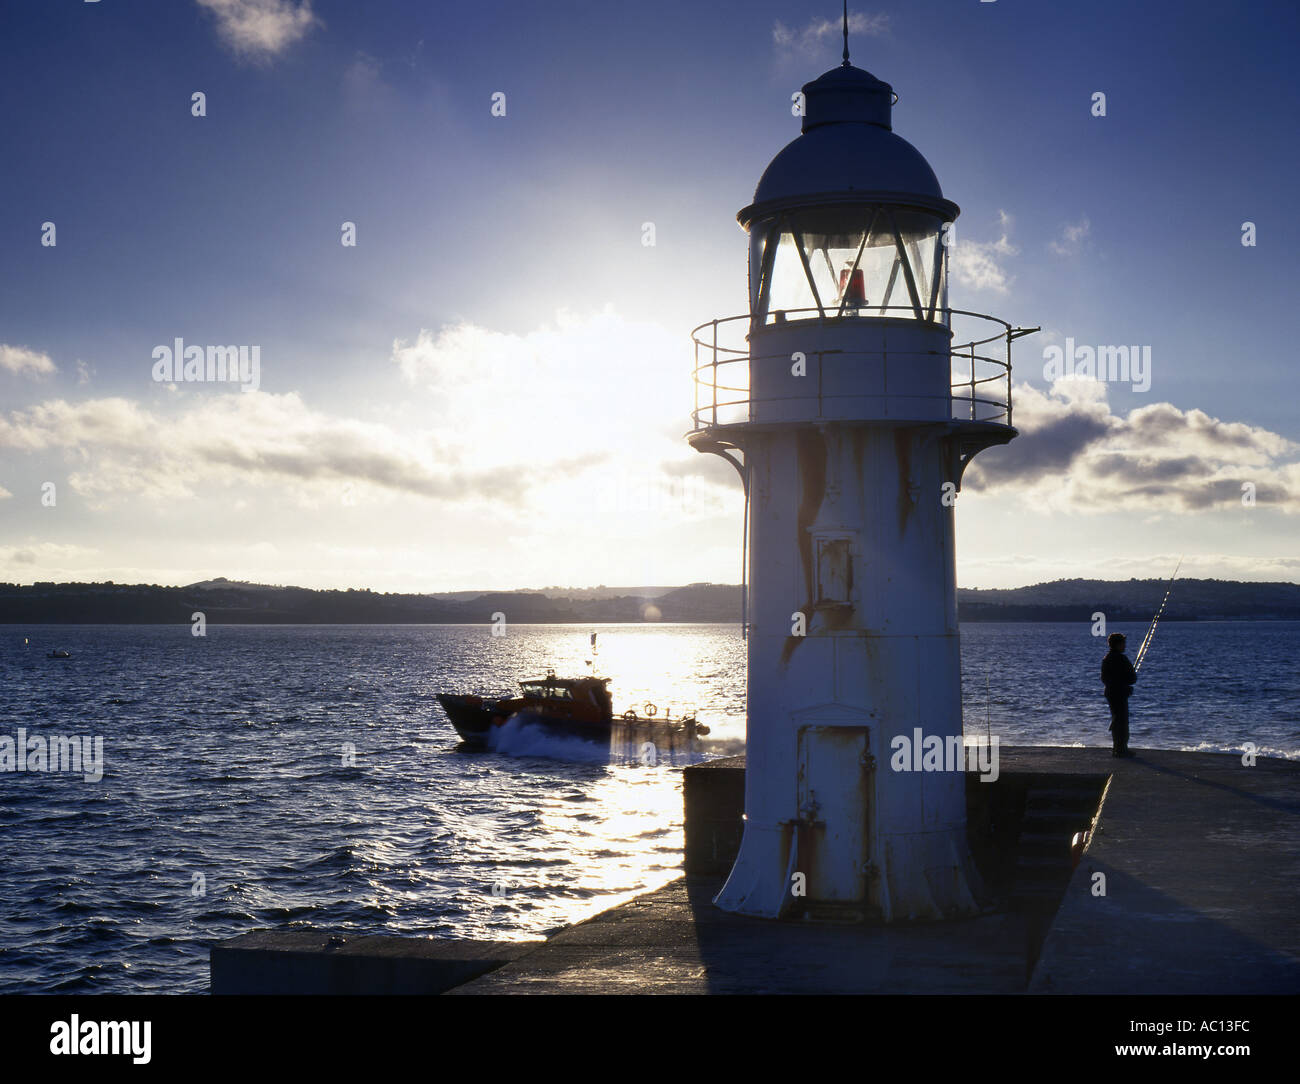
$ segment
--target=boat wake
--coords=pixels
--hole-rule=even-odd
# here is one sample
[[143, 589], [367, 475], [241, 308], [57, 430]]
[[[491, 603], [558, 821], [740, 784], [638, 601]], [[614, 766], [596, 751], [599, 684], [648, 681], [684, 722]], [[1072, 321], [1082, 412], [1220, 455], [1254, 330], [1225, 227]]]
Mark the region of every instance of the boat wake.
[[514, 757], [536, 757], [582, 763], [609, 763], [609, 746], [579, 738], [551, 733], [519, 715], [510, 717], [502, 726], [492, 728], [488, 736], [488, 749], [493, 752]]
[[631, 726], [618, 722], [612, 727], [609, 742], [595, 742], [549, 730], [522, 714], [516, 714], [499, 727], [494, 727], [487, 736], [488, 751], [512, 757], [534, 757], [589, 764], [639, 765], [651, 768], [659, 766], [681, 767], [719, 754], [714, 750], [705, 751], [704, 741], [698, 738], [693, 741], [679, 730], [656, 729], [645, 725]]

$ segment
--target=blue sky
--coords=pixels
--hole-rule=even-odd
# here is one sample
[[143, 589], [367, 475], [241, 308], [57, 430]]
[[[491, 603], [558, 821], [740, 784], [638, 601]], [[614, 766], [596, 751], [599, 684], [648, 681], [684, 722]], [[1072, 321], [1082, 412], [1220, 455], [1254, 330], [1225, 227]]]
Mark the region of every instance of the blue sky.
[[[0, 581], [96, 579], [181, 583], [217, 575], [271, 582], [409, 590], [738, 580], [741, 499], [728, 467], [688, 449], [691, 326], [744, 311], [746, 241], [735, 220], [767, 162], [799, 132], [789, 95], [840, 60], [835, 4], [444, 4], [329, 0], [13, 0], [0, 16], [0, 506]], [[1300, 433], [1291, 367], [1298, 99], [1291, 55], [1300, 18], [1289, 4], [954, 2], [851, 6], [853, 60], [895, 86], [894, 129], [920, 149], [960, 207], [950, 301], [1045, 330], [1016, 347], [1018, 442], [982, 456], [958, 505], [958, 580], [965, 586], [1002, 586], [1062, 577], [1163, 575], [1186, 550], [1185, 575], [1299, 579]], [[181, 336], [188, 343], [258, 345], [260, 389], [154, 381], [152, 350]], [[1043, 376], [1043, 349], [1065, 342], [1151, 346], [1151, 386], [1058, 384]], [[356, 223], [357, 246], [340, 245], [341, 223]], [[191, 116], [193, 92], [205, 93], [207, 116]], [[1258, 244], [1242, 246], [1242, 223], [1255, 223]], [[41, 245], [44, 222], [55, 222], [57, 245]], [[1243, 480], [1257, 486], [1253, 507], [1239, 499]], [[1093, 93], [1106, 94], [1106, 116], [1092, 116]]]

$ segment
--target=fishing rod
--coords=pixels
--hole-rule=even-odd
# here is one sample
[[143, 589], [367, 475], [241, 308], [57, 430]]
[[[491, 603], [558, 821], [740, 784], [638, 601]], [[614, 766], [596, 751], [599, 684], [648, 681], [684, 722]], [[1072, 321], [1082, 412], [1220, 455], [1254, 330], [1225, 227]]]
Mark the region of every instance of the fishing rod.
[[990, 671], [986, 671], [986, 735], [991, 749], [991, 707], [990, 684]]
[[1180, 557], [1161, 603], [1149, 627], [1136, 655], [1134, 667], [1135, 672], [1139, 670], [1145, 655], [1151, 643], [1157, 626], [1172, 591], [1172, 587], [1180, 569], [1183, 556]]

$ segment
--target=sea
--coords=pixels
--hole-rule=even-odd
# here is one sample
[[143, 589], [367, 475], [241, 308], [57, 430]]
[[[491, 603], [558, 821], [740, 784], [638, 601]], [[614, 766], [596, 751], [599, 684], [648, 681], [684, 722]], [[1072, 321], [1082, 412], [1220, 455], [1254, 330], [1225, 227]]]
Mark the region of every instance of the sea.
[[[742, 752], [745, 733], [745, 644], [735, 624], [510, 625], [501, 637], [480, 626], [209, 626], [201, 638], [185, 626], [0, 626], [0, 736], [102, 739], [102, 772], [0, 771], [0, 993], [204, 993], [211, 943], [249, 930], [294, 927], [446, 938], [534, 940], [679, 876], [682, 844], [682, 768], [687, 761]], [[1300, 759], [1300, 622], [1162, 622], [1132, 700], [1132, 746], [1228, 752], [1252, 742], [1261, 755]], [[1104, 644], [1086, 623], [969, 623], [961, 630], [966, 734], [995, 734], [1002, 744], [1107, 746], [1107, 715], [1098, 675]], [[433, 697], [439, 691], [502, 693], [552, 667], [563, 676], [595, 671], [610, 678], [616, 710], [696, 715], [711, 731], [698, 750], [649, 758], [511, 728], [492, 751], [465, 750]], [[1111, 624], [1136, 646], [1145, 628]]]

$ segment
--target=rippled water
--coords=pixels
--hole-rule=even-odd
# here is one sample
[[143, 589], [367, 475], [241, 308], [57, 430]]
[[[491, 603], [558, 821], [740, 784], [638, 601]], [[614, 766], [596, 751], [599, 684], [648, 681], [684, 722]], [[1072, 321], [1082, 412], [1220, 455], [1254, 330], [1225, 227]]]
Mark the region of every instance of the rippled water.
[[[62, 773], [0, 773], [0, 991], [200, 991], [206, 988], [209, 943], [247, 930], [295, 923], [365, 932], [513, 939], [536, 937], [674, 877], [681, 860], [681, 774], [669, 759], [648, 767], [630, 759], [592, 761], [589, 748], [517, 734], [498, 753], [463, 752], [431, 694], [442, 690], [500, 692], [552, 665], [561, 673], [584, 673], [590, 628], [513, 625], [504, 638], [467, 626], [215, 626], [198, 639], [185, 626], [6, 626], [0, 634], [0, 734], [103, 735], [106, 773], [96, 784]], [[1275, 755], [1300, 756], [1300, 623], [1164, 624], [1133, 703], [1134, 746], [1228, 749], [1250, 739]], [[1096, 674], [1102, 650], [1085, 625], [980, 625], [963, 629], [967, 730], [982, 733], [986, 717], [1003, 742], [1106, 745], [1106, 715]], [[744, 737], [744, 645], [733, 625], [602, 626], [598, 669], [612, 678], [616, 707], [694, 708], [712, 729], [706, 753], [737, 752]], [[46, 659], [54, 646], [72, 650], [71, 661]]]

